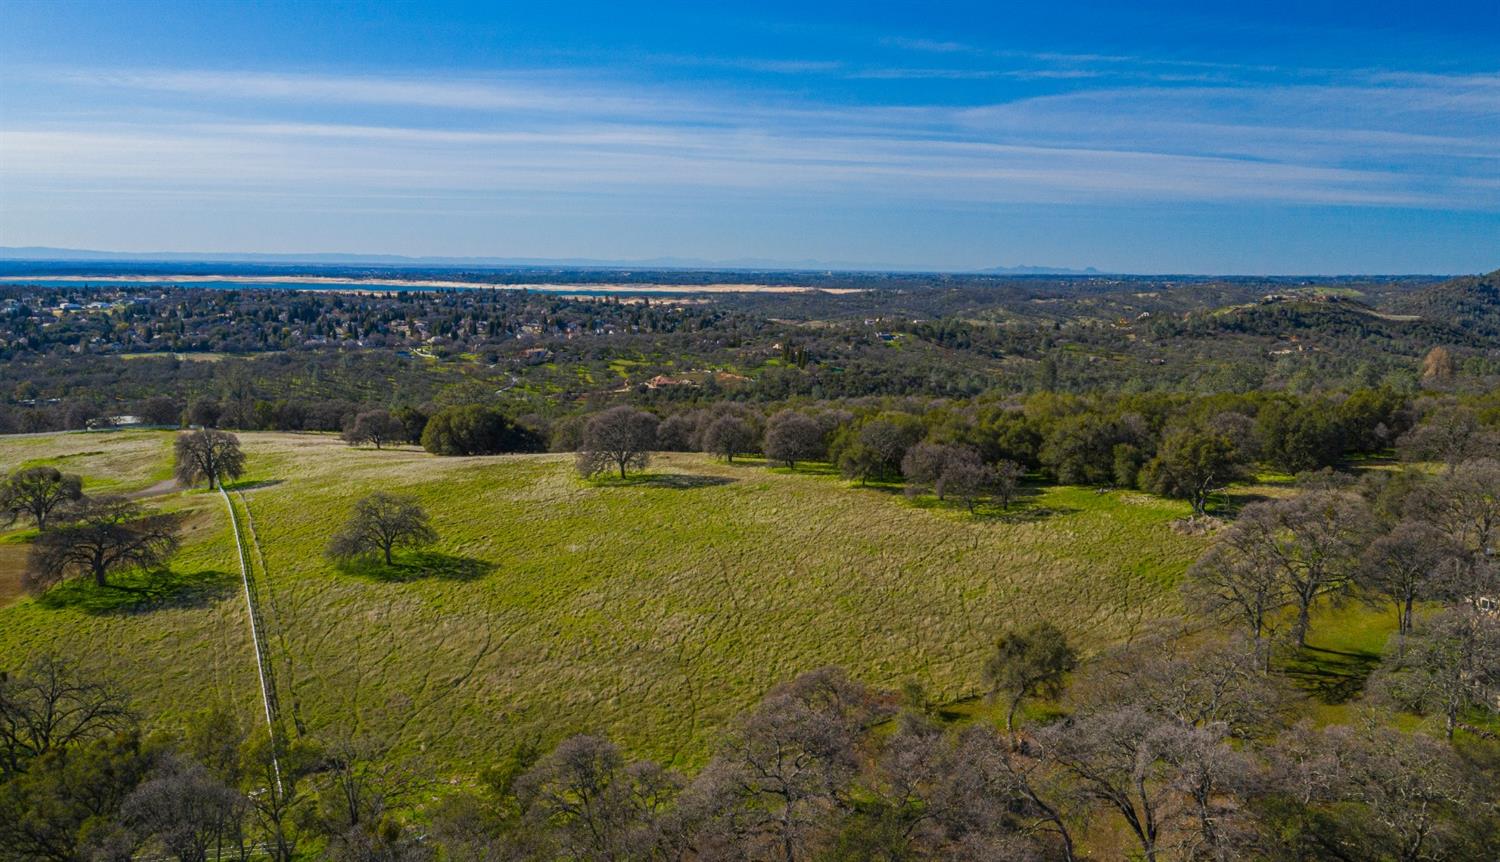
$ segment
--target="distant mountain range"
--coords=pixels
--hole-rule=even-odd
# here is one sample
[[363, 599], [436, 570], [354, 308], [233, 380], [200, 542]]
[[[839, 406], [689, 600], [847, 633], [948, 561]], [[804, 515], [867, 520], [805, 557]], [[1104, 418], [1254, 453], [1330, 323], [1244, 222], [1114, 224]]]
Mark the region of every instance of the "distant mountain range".
[[493, 267], [550, 268], [556, 267], [717, 270], [900, 272], [959, 272], [1000, 275], [1088, 275], [1101, 274], [1096, 268], [1077, 269], [1034, 266], [997, 267], [975, 270], [890, 264], [876, 264], [836, 261], [747, 258], [725, 260], [667, 257], [641, 259], [535, 258], [414, 256], [379, 254], [310, 253], [155, 252], [125, 252], [47, 247], [0, 247], [0, 261], [21, 261], [169, 263], [222, 263], [343, 265]]
[[1021, 265], [1009, 267], [994, 267], [972, 271], [981, 274], [1010, 275], [1099, 275], [1105, 273], [1093, 267], [1087, 267], [1083, 269], [1075, 269], [1055, 267]]

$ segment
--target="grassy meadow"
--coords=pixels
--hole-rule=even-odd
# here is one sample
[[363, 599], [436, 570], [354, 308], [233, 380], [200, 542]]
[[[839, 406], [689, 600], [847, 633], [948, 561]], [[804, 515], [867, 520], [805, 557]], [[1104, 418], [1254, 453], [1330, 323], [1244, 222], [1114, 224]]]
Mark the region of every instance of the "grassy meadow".
[[[1148, 620], [1177, 610], [1176, 581], [1208, 540], [1172, 530], [1188, 506], [1142, 494], [1067, 487], [1039, 489], [1012, 512], [967, 512], [905, 497], [891, 489], [852, 487], [835, 476], [664, 454], [643, 477], [594, 483], [577, 478], [566, 455], [442, 459], [414, 449], [350, 449], [333, 436], [244, 433], [251, 471], [233, 488], [257, 541], [283, 709], [316, 736], [364, 738], [396, 758], [419, 754], [447, 774], [472, 774], [528, 739], [548, 744], [574, 731], [606, 731], [632, 751], [686, 766], [703, 760], [723, 722], [778, 681], [833, 662], [872, 684], [893, 687], [914, 677], [939, 701], [956, 702], [979, 692], [981, 658], [1006, 625], [1050, 619], [1091, 652], [1146, 628]], [[151, 504], [193, 511], [185, 547], [173, 565], [172, 589], [157, 601], [122, 600], [81, 585], [26, 599], [14, 587], [25, 535], [0, 536], [0, 667], [50, 649], [76, 655], [130, 687], [143, 713], [170, 720], [222, 700], [254, 720], [259, 699], [232, 539], [221, 498], [196, 490], [151, 497]], [[0, 468], [47, 462], [84, 475], [91, 490], [157, 491], [170, 466], [170, 433], [124, 431], [0, 439]], [[428, 552], [405, 556], [393, 567], [334, 568], [321, 551], [358, 497], [375, 490], [415, 494], [428, 509], [442, 540]]]

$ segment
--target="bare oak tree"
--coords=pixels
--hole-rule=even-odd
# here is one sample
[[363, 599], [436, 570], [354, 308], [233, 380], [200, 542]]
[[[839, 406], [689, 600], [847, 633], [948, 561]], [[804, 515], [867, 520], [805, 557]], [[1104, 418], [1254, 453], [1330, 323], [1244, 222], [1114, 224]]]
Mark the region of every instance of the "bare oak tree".
[[1464, 608], [1449, 610], [1433, 618], [1414, 634], [1394, 665], [1383, 672], [1380, 687], [1399, 703], [1421, 712], [1434, 712], [1442, 716], [1447, 737], [1452, 738], [1464, 710], [1473, 707], [1493, 711], [1500, 692], [1500, 621]]
[[1008, 460], [1002, 460], [994, 467], [994, 493], [1003, 510], [1008, 510], [1020, 486], [1026, 471], [1024, 466], [1014, 461]]
[[652, 762], [627, 763], [619, 749], [605, 738], [580, 734], [567, 739], [518, 779], [515, 790], [532, 828], [551, 832], [558, 837], [563, 857], [580, 860], [613, 860], [654, 858], [662, 837], [657, 822], [681, 789], [681, 779]]
[[385, 409], [361, 412], [355, 417], [343, 434], [344, 440], [351, 445], [371, 444], [378, 450], [385, 444], [400, 441], [407, 438], [408, 434], [405, 424]]
[[750, 858], [790, 862], [811, 857], [809, 846], [817, 829], [849, 805], [849, 785], [860, 768], [858, 749], [861, 732], [877, 711], [871, 694], [834, 667], [813, 671], [772, 690], [757, 708], [741, 717], [716, 756], [686, 791], [699, 810], [706, 838], [734, 847]]
[[52, 467], [39, 466], [17, 470], [0, 485], [0, 510], [11, 524], [23, 515], [30, 516], [39, 531], [46, 531], [49, 516], [60, 507], [79, 501], [82, 497], [82, 480], [77, 474], [65, 474]]
[[137, 504], [123, 497], [90, 498], [72, 514], [68, 523], [40, 535], [29, 553], [25, 582], [29, 589], [40, 592], [68, 577], [90, 576], [97, 586], [107, 586], [110, 574], [136, 568], [151, 569], [164, 565], [177, 550], [182, 515], [175, 513], [147, 513]]
[[47, 655], [36, 659], [16, 674], [0, 673], [0, 783], [24, 770], [30, 761], [50, 751], [67, 747], [79, 741], [113, 733], [125, 729], [132, 719], [125, 696], [111, 686], [91, 679], [78, 672], [74, 665], [56, 656]]
[[584, 477], [592, 477], [616, 467], [621, 479], [625, 478], [629, 468], [642, 469], [649, 464], [650, 452], [655, 443], [658, 420], [653, 414], [625, 405], [620, 405], [593, 415], [585, 425], [582, 444], [577, 457], [577, 469]]
[[743, 418], [733, 415], [725, 415], [713, 420], [704, 430], [701, 441], [704, 451], [724, 458], [732, 463], [735, 455], [746, 453], [754, 447], [756, 440], [754, 429]]
[[413, 497], [376, 492], [358, 501], [345, 526], [330, 539], [326, 554], [336, 561], [347, 561], [379, 552], [388, 566], [392, 563], [394, 549], [427, 546], [437, 541], [437, 533], [431, 526], [427, 514]]
[[1209, 563], [1200, 568], [1195, 578], [1257, 621], [1256, 631], [1265, 619], [1261, 602], [1264, 586], [1273, 585], [1292, 599], [1297, 611], [1293, 631], [1299, 646], [1305, 646], [1313, 604], [1323, 596], [1348, 584], [1366, 540], [1370, 515], [1362, 499], [1339, 491], [1309, 491], [1292, 498], [1256, 503], [1246, 507], [1233, 525], [1220, 537]]
[[764, 446], [764, 450], [768, 459], [784, 464], [787, 468], [794, 468], [799, 461], [818, 460], [827, 457], [824, 428], [811, 416], [792, 410], [782, 410], [771, 417], [767, 424]]
[[1436, 598], [1449, 567], [1460, 564], [1464, 553], [1463, 548], [1445, 533], [1425, 523], [1408, 520], [1400, 523], [1389, 533], [1373, 542], [1362, 557], [1356, 575], [1357, 582], [1369, 592], [1371, 598], [1394, 604], [1398, 621], [1398, 633], [1403, 637], [1412, 631], [1414, 605], [1417, 601]]
[[185, 485], [190, 486], [203, 479], [210, 491], [225, 479], [236, 479], [244, 473], [245, 457], [240, 448], [238, 438], [232, 433], [209, 429], [179, 434], [175, 442], [176, 466], [176, 478]]

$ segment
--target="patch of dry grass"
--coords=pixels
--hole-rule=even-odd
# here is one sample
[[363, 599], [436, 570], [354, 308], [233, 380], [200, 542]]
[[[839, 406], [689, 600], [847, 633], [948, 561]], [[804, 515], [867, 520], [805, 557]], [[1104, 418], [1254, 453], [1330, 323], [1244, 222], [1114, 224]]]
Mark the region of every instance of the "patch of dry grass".
[[171, 475], [173, 435], [169, 432], [140, 430], [112, 430], [39, 435], [0, 436], [0, 473], [8, 474], [18, 468], [43, 465], [55, 467], [63, 472], [80, 474], [85, 479], [85, 491], [89, 493], [123, 493], [144, 488]]

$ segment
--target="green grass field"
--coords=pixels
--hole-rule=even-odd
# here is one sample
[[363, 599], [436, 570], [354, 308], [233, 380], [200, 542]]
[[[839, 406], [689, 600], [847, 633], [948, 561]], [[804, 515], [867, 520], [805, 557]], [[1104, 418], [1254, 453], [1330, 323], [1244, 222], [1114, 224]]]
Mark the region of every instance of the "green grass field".
[[[1208, 539], [1177, 534], [1170, 523], [1188, 513], [1186, 505], [1141, 493], [1044, 488], [1017, 512], [973, 517], [957, 509], [914, 503], [887, 489], [851, 487], [836, 477], [684, 455], [662, 456], [643, 478], [594, 484], [577, 479], [566, 456], [439, 458], [414, 450], [352, 450], [330, 435], [240, 434], [252, 470], [238, 486], [264, 559], [283, 707], [319, 737], [354, 735], [392, 746], [391, 756], [424, 755], [441, 773], [473, 774], [528, 738], [548, 743], [582, 729], [606, 731], [632, 751], [686, 765], [702, 761], [723, 722], [778, 681], [833, 662], [872, 684], [894, 687], [913, 676], [940, 702], [954, 702], [979, 691], [981, 658], [1002, 627], [1049, 618], [1091, 652], [1145, 627], [1150, 619], [1177, 610], [1175, 583]], [[146, 715], [172, 719], [222, 700], [255, 717], [258, 695], [233, 543], [219, 496], [193, 491], [153, 498], [153, 504], [194, 510], [188, 540], [173, 568], [180, 592], [156, 603], [121, 602], [84, 587], [0, 607], [0, 667], [50, 649], [80, 656], [130, 687]], [[416, 494], [428, 508], [443, 539], [432, 551], [389, 568], [339, 571], [323, 559], [322, 547], [357, 497], [376, 489]], [[147, 489], [168, 473], [171, 434], [128, 432], [0, 439], [0, 467], [52, 462], [85, 475], [97, 489]], [[0, 605], [9, 570], [0, 553]]]

